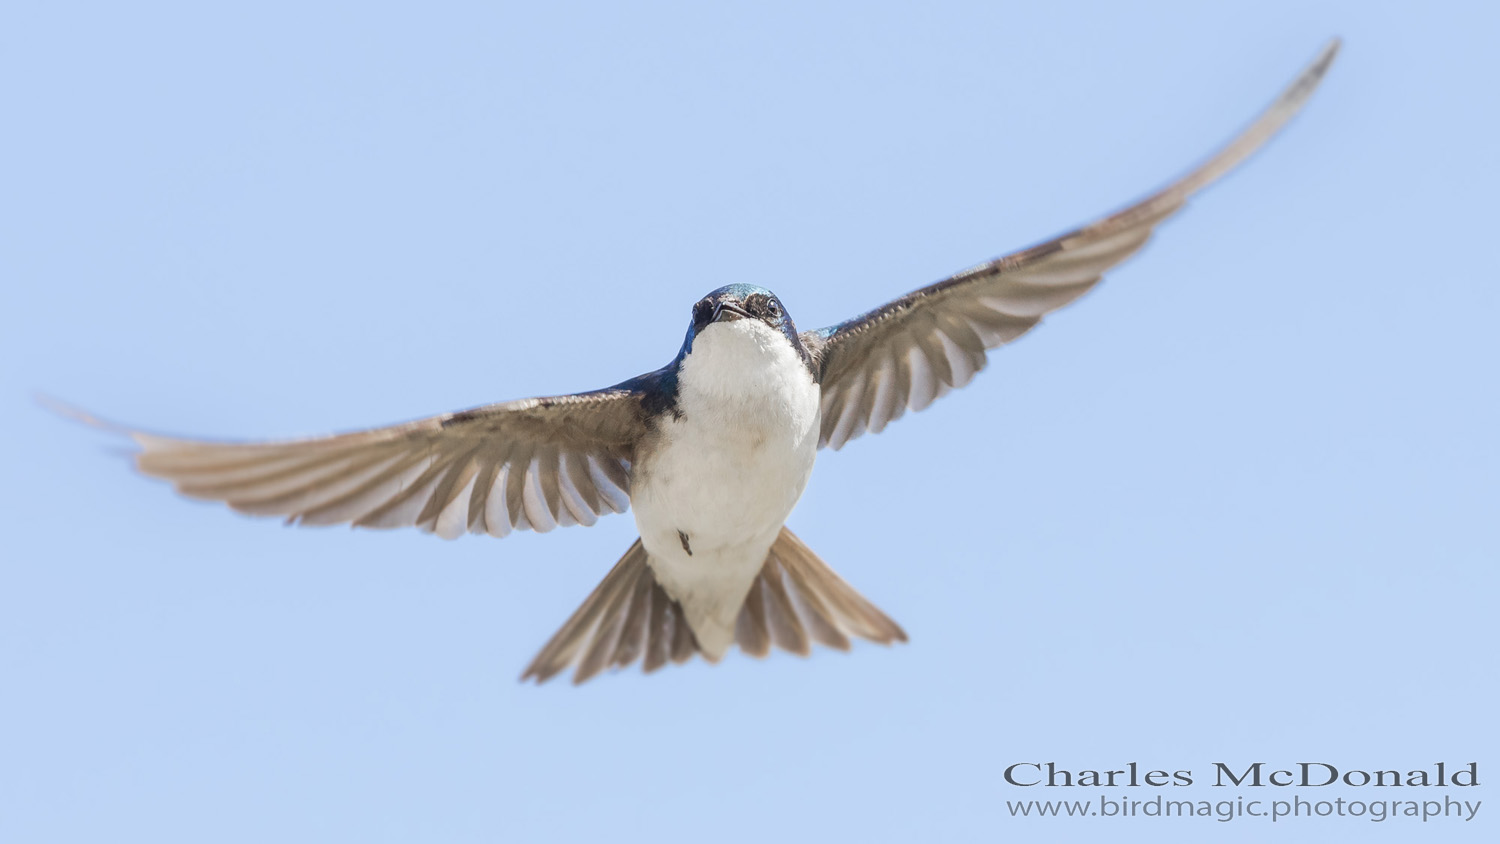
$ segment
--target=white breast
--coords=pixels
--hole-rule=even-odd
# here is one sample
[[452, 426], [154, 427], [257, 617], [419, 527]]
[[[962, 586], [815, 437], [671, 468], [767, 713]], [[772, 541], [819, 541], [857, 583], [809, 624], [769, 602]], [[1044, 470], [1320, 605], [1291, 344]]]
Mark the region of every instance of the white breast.
[[785, 336], [754, 319], [709, 324], [696, 338], [679, 371], [678, 418], [665, 420], [656, 447], [639, 456], [632, 472], [632, 508], [654, 573], [666, 592], [680, 602], [705, 654], [716, 660], [733, 641], [734, 619], [772, 543], [804, 488], [815, 460], [819, 425], [819, 388]]

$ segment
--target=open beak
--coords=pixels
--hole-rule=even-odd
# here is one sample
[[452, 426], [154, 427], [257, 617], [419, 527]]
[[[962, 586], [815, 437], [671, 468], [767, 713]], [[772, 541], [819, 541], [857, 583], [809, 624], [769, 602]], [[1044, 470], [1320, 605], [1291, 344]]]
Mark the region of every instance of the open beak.
[[750, 318], [750, 314], [738, 305], [730, 302], [724, 302], [717, 305], [714, 311], [712, 322], [726, 321], [731, 321], [744, 318]]

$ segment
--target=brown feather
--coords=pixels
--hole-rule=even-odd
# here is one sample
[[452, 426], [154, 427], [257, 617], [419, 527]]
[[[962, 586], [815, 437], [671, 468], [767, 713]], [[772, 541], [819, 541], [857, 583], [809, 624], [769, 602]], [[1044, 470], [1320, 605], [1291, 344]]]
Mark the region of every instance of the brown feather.
[[771, 643], [771, 638], [765, 622], [764, 605], [760, 586], [762, 578], [758, 578], [752, 585], [736, 620], [736, 641], [744, 653], [757, 658], [767, 656]]
[[[1103, 273], [1137, 252], [1149, 239], [1155, 226], [1184, 206], [1190, 197], [1249, 157], [1299, 111], [1322, 78], [1339, 48], [1336, 39], [1250, 126], [1197, 169], [1140, 202], [1066, 234], [963, 271], [833, 327], [801, 334], [818, 370], [824, 398], [820, 444], [837, 448], [866, 431], [874, 432], [926, 398], [892, 408], [872, 397], [878, 380], [895, 375], [895, 394], [911, 400], [900, 372], [887, 373], [882, 364], [893, 353], [904, 353], [914, 341], [932, 363], [940, 381], [958, 387], [965, 378], [941, 374], [942, 355], [934, 355], [928, 325], [934, 322], [967, 357], [966, 372], [984, 369], [986, 349], [998, 347], [1024, 334], [1046, 313], [1068, 304], [1090, 289]], [[846, 397], [858, 394], [860, 383], [866, 387], [857, 404]], [[1013, 320], [995, 319], [996, 312], [1010, 315]]]
[[[444, 511], [469, 489], [466, 514], [452, 513], [440, 532], [449, 538], [465, 530], [504, 536], [509, 530], [565, 524], [591, 524], [602, 513], [625, 511], [629, 487], [628, 457], [646, 430], [645, 390], [665, 375], [660, 370], [617, 388], [582, 394], [503, 403], [383, 428], [319, 438], [258, 443], [223, 443], [178, 439], [142, 433], [132, 434], [138, 445], [137, 466], [142, 472], [172, 481], [182, 494], [224, 502], [251, 515], [278, 515], [300, 524], [350, 523], [365, 527], [415, 526], [434, 532]], [[505, 524], [491, 524], [487, 507], [493, 495], [503, 495]], [[604, 496], [590, 470], [590, 460], [619, 493]], [[528, 481], [533, 484], [533, 513], [525, 512]], [[561, 472], [568, 471], [568, 491], [563, 488]], [[537, 457], [534, 476], [528, 478], [533, 456]], [[504, 471], [504, 487], [495, 486]]]

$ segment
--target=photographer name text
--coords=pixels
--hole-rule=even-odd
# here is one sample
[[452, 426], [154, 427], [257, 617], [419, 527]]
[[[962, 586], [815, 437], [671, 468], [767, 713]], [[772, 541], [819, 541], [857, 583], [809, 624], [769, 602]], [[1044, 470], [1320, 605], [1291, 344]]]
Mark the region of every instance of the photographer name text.
[[[1347, 768], [1324, 762], [1300, 762], [1279, 765], [1263, 762], [1233, 764], [1215, 761], [1205, 778], [1209, 785], [1219, 787], [1290, 787], [1311, 788], [1337, 786], [1362, 787], [1474, 787], [1480, 785], [1476, 761], [1463, 764], [1439, 762], [1420, 768], [1403, 770], [1398, 767], [1377, 769]], [[1146, 769], [1134, 762], [1109, 770], [1071, 769], [1052, 762], [1018, 762], [1005, 767], [1003, 777], [1009, 785], [1021, 787], [1186, 787], [1198, 784], [1193, 771], [1188, 769], [1172, 770]]]

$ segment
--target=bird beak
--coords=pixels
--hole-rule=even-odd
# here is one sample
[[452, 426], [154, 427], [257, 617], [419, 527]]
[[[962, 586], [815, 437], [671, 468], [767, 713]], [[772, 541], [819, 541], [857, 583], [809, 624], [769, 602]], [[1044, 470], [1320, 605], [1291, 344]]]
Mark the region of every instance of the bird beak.
[[730, 302], [722, 302], [716, 306], [711, 322], [728, 321], [745, 318], [750, 318], [750, 314], [738, 305]]

